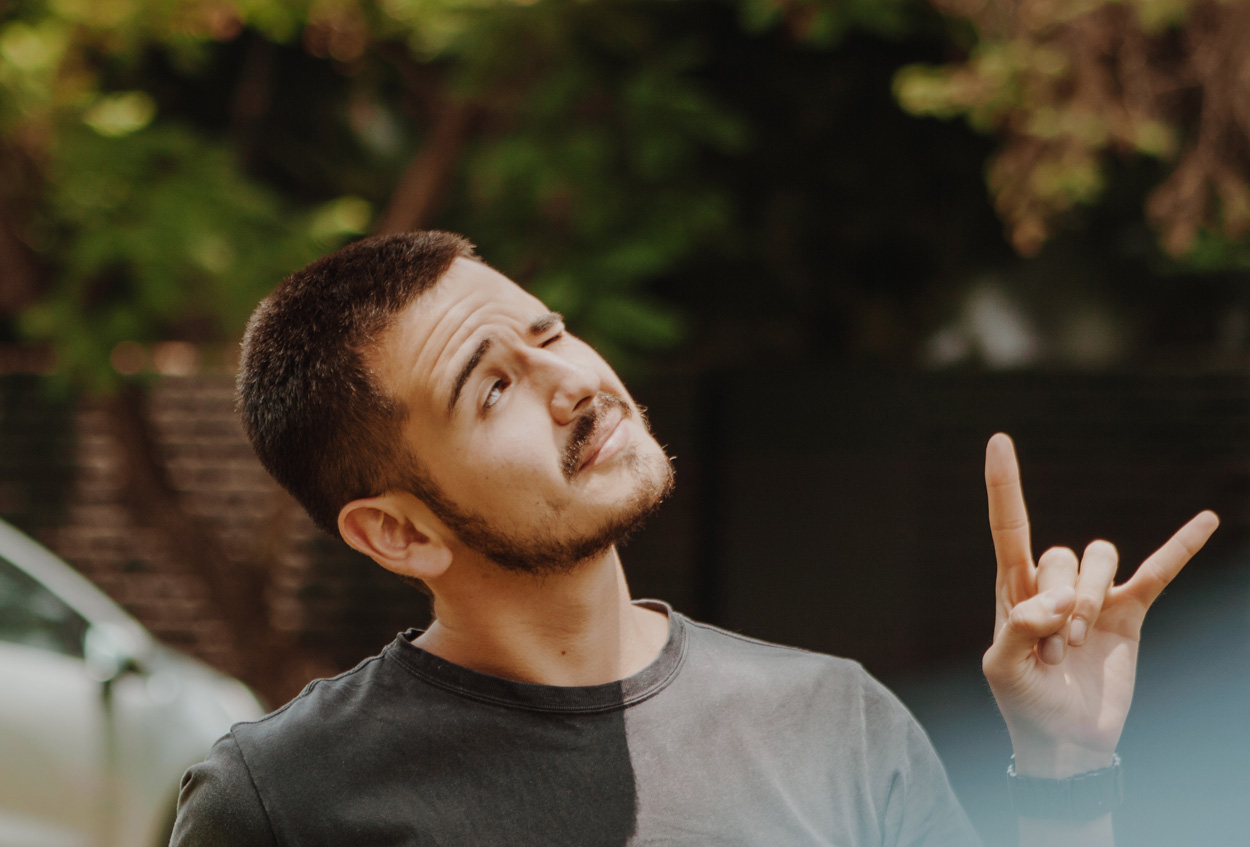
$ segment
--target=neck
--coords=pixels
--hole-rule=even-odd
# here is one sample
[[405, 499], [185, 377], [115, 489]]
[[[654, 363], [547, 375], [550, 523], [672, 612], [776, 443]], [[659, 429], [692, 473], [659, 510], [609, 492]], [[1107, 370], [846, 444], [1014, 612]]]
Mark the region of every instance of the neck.
[[667, 637], [667, 620], [659, 613], [632, 604], [616, 548], [565, 573], [538, 576], [503, 570], [488, 562], [457, 562], [439, 584], [431, 584], [438, 618], [415, 643], [445, 660], [480, 672], [525, 682], [565, 686], [586, 686], [617, 681], [638, 672], [657, 656]]

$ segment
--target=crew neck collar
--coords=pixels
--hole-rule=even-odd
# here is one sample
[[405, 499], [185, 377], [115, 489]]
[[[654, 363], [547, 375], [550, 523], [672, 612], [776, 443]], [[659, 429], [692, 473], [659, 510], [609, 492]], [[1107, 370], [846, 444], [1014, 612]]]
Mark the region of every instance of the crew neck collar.
[[399, 634], [383, 655], [399, 661], [402, 666], [426, 682], [467, 698], [502, 706], [532, 710], [563, 713], [591, 713], [623, 709], [647, 699], [663, 690], [675, 676], [683, 660], [686, 646], [686, 630], [684, 618], [664, 602], [655, 600], [637, 600], [633, 603], [666, 614], [669, 623], [667, 640], [656, 658], [638, 673], [619, 681], [591, 686], [555, 686], [521, 682], [477, 672], [437, 657], [412, 642], [423, 630], [411, 629]]

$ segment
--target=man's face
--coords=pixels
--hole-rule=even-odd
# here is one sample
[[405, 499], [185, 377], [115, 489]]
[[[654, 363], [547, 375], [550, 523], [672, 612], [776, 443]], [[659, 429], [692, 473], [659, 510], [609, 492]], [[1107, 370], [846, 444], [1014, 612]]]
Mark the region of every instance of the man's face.
[[398, 315], [371, 358], [382, 387], [409, 409], [403, 437], [439, 490], [428, 506], [465, 544], [505, 567], [537, 573], [565, 569], [606, 550], [638, 526], [672, 487], [671, 464], [649, 431], [643, 415], [611, 368], [592, 348], [568, 333], [558, 315], [499, 273], [476, 261], [458, 258], [440, 282]]

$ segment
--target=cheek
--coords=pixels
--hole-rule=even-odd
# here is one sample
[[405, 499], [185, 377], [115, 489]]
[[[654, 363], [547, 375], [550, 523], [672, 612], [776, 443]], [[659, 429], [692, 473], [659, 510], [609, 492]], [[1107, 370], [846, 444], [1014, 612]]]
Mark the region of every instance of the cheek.
[[[541, 499], [536, 490], [551, 486], [557, 479], [562, 480], [560, 473], [560, 448], [554, 441], [555, 433], [545, 417], [531, 413], [511, 415], [507, 421], [501, 420], [483, 428], [457, 450], [458, 463], [466, 469], [464, 480], [466, 490], [495, 502], [503, 500], [527, 501], [531, 491]], [[515, 413], [523, 410], [508, 409]]]

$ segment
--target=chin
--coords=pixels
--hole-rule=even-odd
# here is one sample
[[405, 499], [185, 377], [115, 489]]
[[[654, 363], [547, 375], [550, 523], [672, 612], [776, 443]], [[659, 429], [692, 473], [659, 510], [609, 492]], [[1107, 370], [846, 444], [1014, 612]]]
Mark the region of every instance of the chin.
[[675, 486], [675, 473], [671, 460], [653, 440], [653, 450], [645, 451], [635, 446], [621, 456], [621, 460], [633, 483], [631, 491], [620, 503], [601, 535], [612, 535], [612, 528], [616, 529], [618, 536], [613, 543], [622, 543], [628, 536], [637, 531], [671, 493]]
[[[611, 504], [595, 510], [597, 516], [584, 514], [580, 520], [568, 515], [563, 521], [552, 516], [526, 537], [502, 533], [488, 521], [479, 519], [471, 526], [462, 526], [458, 534], [463, 542], [505, 570], [545, 576], [570, 572], [598, 558], [626, 540], [642, 527], [674, 488], [675, 476], [671, 461], [653, 441], [653, 451], [632, 447], [619, 456], [618, 460], [632, 483], [624, 494], [613, 498]], [[574, 521], [583, 526], [592, 525], [593, 529], [579, 533], [570, 531], [569, 524]]]

